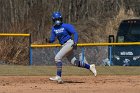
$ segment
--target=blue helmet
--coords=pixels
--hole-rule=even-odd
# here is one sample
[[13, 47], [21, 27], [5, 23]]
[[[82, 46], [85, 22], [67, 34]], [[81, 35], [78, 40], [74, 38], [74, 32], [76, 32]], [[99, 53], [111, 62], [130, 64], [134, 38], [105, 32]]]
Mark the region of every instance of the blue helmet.
[[52, 15], [52, 19], [55, 19], [62, 18], [62, 16], [60, 12], [54, 12]]
[[54, 25], [61, 25], [62, 23], [62, 16], [60, 12], [54, 12], [52, 15], [52, 19], [54, 23]]

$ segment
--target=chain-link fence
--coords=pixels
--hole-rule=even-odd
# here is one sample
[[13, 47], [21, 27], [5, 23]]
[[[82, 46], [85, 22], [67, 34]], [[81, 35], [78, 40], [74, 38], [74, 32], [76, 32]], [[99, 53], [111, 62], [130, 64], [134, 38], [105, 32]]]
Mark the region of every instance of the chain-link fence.
[[30, 41], [30, 34], [16, 34], [8, 33], [10, 34], [6, 33], [8, 34], [4, 33], [0, 33], [0, 41], [1, 39], [0, 44], [0, 64], [12, 64], [25, 65], [29, 65], [29, 57]]
[[[100, 43], [100, 45], [102, 44], [103, 46], [99, 46], [98, 44], [93, 46], [86, 46], [78, 47], [78, 49], [76, 50], [74, 50], [75, 57], [81, 61], [82, 58], [84, 58], [83, 56], [79, 56], [84, 54], [86, 61], [90, 64], [95, 64], [99, 66], [103, 65], [104, 66], [116, 65], [121, 66], [139, 66], [140, 64], [140, 50], [139, 42], [134, 42], [136, 43], [107, 43], [104, 45], [105, 43]], [[39, 48], [35, 48], [35, 46], [32, 51], [32, 64], [35, 65], [55, 65], [55, 61], [54, 60], [55, 56], [60, 49], [60, 47]], [[63, 65], [71, 65], [66, 58], [65, 56], [62, 60], [63, 61]]]
[[[74, 53], [77, 59], [81, 58], [79, 57], [81, 56], [79, 55], [84, 53], [84, 55], [88, 63], [91, 64], [93, 63], [97, 65], [103, 65], [103, 61], [108, 58], [108, 47], [106, 46], [90, 46], [88, 47], [78, 47], [77, 50], [74, 50]], [[32, 62], [33, 60], [32, 64], [35, 65], [55, 65], [55, 63], [54, 59], [56, 54], [60, 49], [60, 47], [53, 47], [51, 48], [33, 48], [32, 57]], [[66, 58], [65, 56], [62, 60], [63, 61], [63, 65], [71, 65]]]

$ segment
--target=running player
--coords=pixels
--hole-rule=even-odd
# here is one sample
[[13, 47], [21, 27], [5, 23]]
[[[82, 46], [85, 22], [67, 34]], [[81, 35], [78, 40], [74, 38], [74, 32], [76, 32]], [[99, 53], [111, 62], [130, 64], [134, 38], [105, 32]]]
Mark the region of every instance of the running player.
[[[73, 49], [76, 49], [77, 48], [78, 38], [78, 34], [73, 25], [64, 23], [63, 22], [62, 16], [60, 12], [54, 12], [52, 15], [53, 26], [52, 27], [51, 35], [48, 41], [47, 39], [48, 44], [49, 43], [53, 43], [55, 40], [56, 37], [58, 39], [60, 44], [62, 45], [62, 47], [58, 53], [56, 54], [55, 59], [57, 70], [56, 76], [55, 77], [51, 77], [50, 80], [55, 81], [57, 81], [59, 83], [63, 83], [62, 76], [61, 78], [62, 68], [62, 59], [65, 55], [67, 57], [68, 61], [72, 64], [76, 66], [81, 67], [88, 69], [93, 72], [95, 76], [97, 75], [96, 68], [95, 70], [95, 66], [94, 64], [90, 65], [87, 63], [83, 63], [80, 61], [74, 56]], [[74, 36], [74, 40], [72, 40], [72, 35]]]

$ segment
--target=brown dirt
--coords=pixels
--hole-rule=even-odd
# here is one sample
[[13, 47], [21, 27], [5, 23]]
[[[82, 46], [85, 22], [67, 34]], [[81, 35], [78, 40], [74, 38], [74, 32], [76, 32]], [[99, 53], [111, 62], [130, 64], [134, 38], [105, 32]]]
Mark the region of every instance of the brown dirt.
[[119, 93], [140, 93], [140, 76], [96, 76], [98, 77], [90, 76], [63, 76], [64, 84], [58, 84], [55, 82], [50, 81], [48, 80], [49, 76], [0, 76], [0, 93]]

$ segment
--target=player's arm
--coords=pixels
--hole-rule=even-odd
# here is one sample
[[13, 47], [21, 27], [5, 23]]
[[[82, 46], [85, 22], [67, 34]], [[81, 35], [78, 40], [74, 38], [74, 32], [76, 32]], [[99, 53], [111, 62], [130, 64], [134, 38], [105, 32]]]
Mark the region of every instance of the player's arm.
[[73, 25], [68, 24], [67, 27], [68, 32], [74, 35], [74, 44], [71, 46], [75, 49], [77, 49], [78, 38], [78, 34]]
[[46, 42], [49, 43], [53, 43], [55, 40], [56, 35], [52, 29], [51, 34], [51, 35], [49, 39], [46, 38]]
[[66, 28], [67, 28], [68, 32], [74, 35], [74, 43], [78, 43], [78, 34], [73, 25], [68, 24]]

